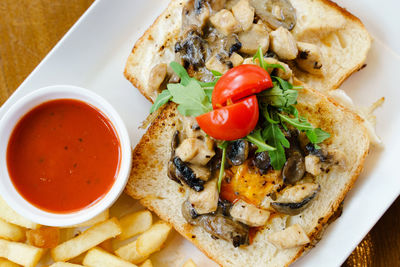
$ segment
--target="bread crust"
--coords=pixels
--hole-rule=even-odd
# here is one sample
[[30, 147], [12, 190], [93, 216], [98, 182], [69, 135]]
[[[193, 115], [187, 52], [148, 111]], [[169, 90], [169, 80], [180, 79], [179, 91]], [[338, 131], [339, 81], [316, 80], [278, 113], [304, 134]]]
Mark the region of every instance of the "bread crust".
[[[171, 223], [178, 232], [195, 245], [210, 258], [223, 266], [228, 264], [208, 248], [211, 246], [206, 242], [218, 242], [216, 241], [204, 241], [204, 237], [207, 233], [201, 235], [203, 239], [193, 238], [192, 237], [198, 229], [184, 222], [177, 223], [178, 219], [171, 216], [171, 212], [161, 208], [159, 201], [164, 199], [173, 202], [169, 194], [175, 194], [174, 192], [166, 194], [155, 189], [150, 192], [143, 192], [148, 189], [147, 184], [151, 187], [158, 186], [157, 183], [162, 183], [161, 190], [170, 186], [179, 191], [180, 186], [168, 178], [163, 167], [168, 162], [160, 162], [161, 158], [153, 158], [160, 146], [166, 146], [169, 150], [170, 135], [165, 135], [165, 128], [170, 127], [179, 120], [179, 116], [176, 112], [176, 104], [170, 103], [164, 109], [155, 120], [134, 150], [133, 155], [133, 167], [132, 174], [126, 188], [126, 192], [133, 197], [140, 200], [142, 204], [157, 214], [160, 218]], [[364, 161], [368, 153], [369, 145], [369, 141], [367, 133], [363, 125], [363, 119], [338, 103], [334, 100], [317, 91], [309, 89], [305, 89], [306, 91], [305, 95], [317, 104], [313, 107], [308, 107], [308, 102], [298, 110], [305, 111], [310, 108], [310, 115], [314, 121], [321, 120], [323, 125], [328, 127], [333, 119], [335, 122], [331, 129], [337, 129], [340, 120], [335, 116], [346, 118], [347, 123], [351, 123], [354, 128], [357, 135], [355, 139], [359, 139], [363, 141], [359, 149], [355, 152], [357, 160], [350, 165], [357, 164], [348, 176], [345, 183], [325, 214], [316, 219], [317, 221], [307, 233], [311, 241], [308, 245], [300, 247], [293, 256], [288, 258], [284, 265], [288, 266], [301, 256], [305, 251], [311, 248], [317, 243], [322, 232], [327, 226], [329, 220], [334, 214], [345, 197], [347, 193], [352, 187], [362, 169]], [[316, 114], [326, 115], [326, 110], [320, 108], [324, 106], [329, 106], [327, 118], [315, 118]], [[229, 243], [226, 243], [225, 250], [233, 250]], [[180, 210], [180, 203], [175, 203], [176, 208]], [[184, 200], [183, 192], [179, 199]], [[339, 174], [344, 176], [348, 172], [344, 172]], [[143, 177], [152, 177], [151, 181]], [[179, 214], [173, 214], [176, 216], [182, 216]], [[156, 173], [151, 172], [156, 169]], [[156, 143], [153, 139], [157, 139]], [[161, 150], [165, 153], [166, 150]]]

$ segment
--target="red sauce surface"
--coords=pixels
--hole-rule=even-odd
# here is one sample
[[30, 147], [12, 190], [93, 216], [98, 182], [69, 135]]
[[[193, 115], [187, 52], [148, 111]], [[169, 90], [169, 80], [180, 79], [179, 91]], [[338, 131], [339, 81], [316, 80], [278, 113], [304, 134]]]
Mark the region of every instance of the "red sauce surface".
[[68, 99], [61, 99], [46, 102], [36, 107], [25, 115], [18, 123], [12, 133], [7, 150], [7, 165], [12, 182], [21, 195], [29, 202], [40, 209], [55, 213], [68, 213], [80, 210], [101, 199], [111, 188], [118, 174], [120, 158], [120, 145], [119, 140], [112, 124], [103, 114], [93, 107], [81, 101]]

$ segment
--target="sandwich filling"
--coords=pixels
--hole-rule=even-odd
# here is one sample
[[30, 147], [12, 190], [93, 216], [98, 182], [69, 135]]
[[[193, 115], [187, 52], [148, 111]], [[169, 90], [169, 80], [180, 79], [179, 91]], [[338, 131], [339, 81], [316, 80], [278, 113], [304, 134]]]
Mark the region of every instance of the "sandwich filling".
[[[150, 81], [156, 90], [165, 89], [159, 93], [151, 113], [170, 101], [177, 103], [181, 119], [171, 140], [171, 156], [168, 165], [168, 177], [187, 189], [187, 198], [182, 204], [182, 215], [189, 224], [200, 226], [214, 237], [232, 242], [233, 246], [249, 245], [258, 229], [267, 227], [275, 216], [295, 216], [306, 210], [318, 196], [321, 189], [315, 178], [322, 172], [329, 172], [332, 167], [345, 167], [345, 157], [338, 151], [330, 149], [324, 144], [331, 135], [322, 129], [314, 127], [296, 108], [298, 92], [303, 88], [295, 84], [290, 66], [295, 65], [313, 75], [323, 75], [322, 58], [317, 47], [313, 44], [296, 42], [290, 31], [296, 26], [296, 12], [288, 0], [248, 1], [191, 0], [183, 7], [181, 36], [175, 46], [176, 62], [171, 63], [168, 69], [165, 63], [153, 67]], [[310, 241], [302, 227], [296, 224], [269, 236], [269, 241], [279, 248], [289, 248], [306, 244]]]

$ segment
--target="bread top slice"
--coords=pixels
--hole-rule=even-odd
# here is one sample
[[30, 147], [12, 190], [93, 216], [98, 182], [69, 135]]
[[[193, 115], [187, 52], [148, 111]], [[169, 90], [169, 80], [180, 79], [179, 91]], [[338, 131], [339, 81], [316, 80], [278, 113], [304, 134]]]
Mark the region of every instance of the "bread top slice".
[[[328, 150], [335, 150], [343, 156], [342, 164], [332, 166], [329, 170], [316, 177], [316, 182], [321, 185], [321, 190], [317, 197], [306, 210], [298, 215], [289, 217], [274, 217], [266, 227], [258, 232], [252, 245], [234, 248], [231, 243], [220, 239], [216, 240], [201, 227], [191, 225], [186, 222], [181, 213], [182, 202], [186, 199], [185, 188], [167, 177], [167, 166], [171, 153], [170, 143], [174, 132], [181, 119], [181, 115], [177, 112], [175, 104], [167, 104], [149, 128], [133, 152], [133, 163], [131, 175], [125, 191], [133, 197], [140, 200], [142, 204], [152, 210], [164, 220], [172, 224], [174, 228], [212, 259], [223, 266], [287, 266], [298, 258], [307, 248], [311, 248], [318, 240], [322, 230], [342, 202], [346, 194], [352, 187], [361, 170], [369, 148], [369, 139], [360, 117], [349, 111], [328, 97], [312, 89], [302, 89], [299, 94], [297, 108], [302, 116], [306, 116], [315, 127], [319, 127], [330, 133], [331, 137], [324, 142]], [[270, 234], [294, 224], [298, 224], [304, 229], [311, 241], [308, 245], [288, 249], [278, 249], [266, 240]]]
[[[338, 88], [344, 80], [355, 71], [360, 69], [364, 63], [371, 44], [371, 39], [363, 24], [359, 19], [329, 0], [290, 0], [297, 13], [297, 23], [292, 32], [297, 41], [308, 42], [315, 44], [319, 47], [323, 58], [323, 68], [324, 76], [316, 76], [303, 71], [294, 66], [294, 73], [296, 77], [315, 89], [322, 91]], [[188, 0], [172, 0], [167, 8], [156, 20], [153, 24], [136, 43], [127, 61], [124, 73], [126, 77], [148, 99], [153, 102], [157, 93], [148, 86], [150, 74], [153, 67], [160, 63], [169, 63], [175, 59], [174, 46], [180, 35], [182, 23], [182, 8]], [[228, 0], [232, 2], [237, 0]]]

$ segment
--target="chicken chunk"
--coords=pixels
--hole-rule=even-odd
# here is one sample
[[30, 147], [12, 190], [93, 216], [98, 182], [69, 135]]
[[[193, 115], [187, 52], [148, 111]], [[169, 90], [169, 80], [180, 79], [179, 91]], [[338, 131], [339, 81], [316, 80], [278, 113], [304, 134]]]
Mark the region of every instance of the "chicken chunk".
[[250, 4], [248, 0], [240, 0], [239, 2], [232, 7], [232, 12], [236, 19], [240, 24], [243, 30], [244, 31], [245, 31], [249, 30], [252, 25], [254, 18], [254, 9]]
[[268, 50], [269, 44], [269, 34], [266, 27], [262, 24], [252, 24], [251, 28], [248, 31], [239, 33], [238, 38], [242, 45], [240, 51], [247, 54], [252, 55], [256, 53], [259, 47], [261, 47], [263, 53], [264, 53]]
[[306, 171], [314, 176], [316, 176], [320, 174], [321, 173], [321, 169], [320, 158], [314, 155], [309, 155], [305, 157], [305, 165]]
[[260, 209], [253, 205], [246, 202], [242, 200], [240, 200], [235, 203], [231, 209], [230, 214], [234, 219], [250, 226], [256, 227], [259, 226], [264, 226], [267, 222], [268, 219], [270, 215], [270, 212], [265, 210]]
[[206, 68], [209, 70], [213, 70], [217, 71], [221, 73], [224, 73], [229, 70], [229, 67], [219, 59], [218, 55], [213, 55], [206, 63]]
[[206, 167], [191, 164], [190, 166], [189, 166], [194, 173], [195, 173], [196, 177], [204, 181], [206, 181], [210, 178], [211, 174], [211, 171]]
[[275, 246], [278, 248], [282, 249], [286, 249], [304, 245], [310, 242], [309, 238], [301, 226], [297, 224], [295, 224], [283, 230], [272, 234], [267, 237], [269, 242], [270, 242]]
[[213, 148], [214, 143], [210, 138], [206, 137], [204, 141], [197, 138], [188, 138], [182, 141], [175, 151], [176, 154], [182, 161], [191, 163], [197, 165], [203, 166], [207, 164], [210, 159], [216, 154]]
[[299, 68], [311, 74], [318, 75], [323, 75], [323, 69], [322, 58], [320, 50], [316, 45], [308, 43], [300, 42], [298, 42], [297, 45], [299, 52], [296, 62]]
[[[277, 70], [277, 76], [285, 80], [289, 80], [292, 76], [293, 73], [289, 66], [287, 64], [280, 61], [276, 59], [271, 57], [264, 58], [264, 60], [269, 64], [279, 64], [286, 70], [283, 70], [279, 68]], [[270, 73], [275, 69], [270, 68], [270, 69], [266, 70]]]
[[270, 34], [271, 38], [271, 50], [275, 53], [276, 53], [279, 58], [283, 60], [292, 60], [296, 58], [298, 53], [298, 50], [296, 42], [294, 38], [290, 32], [285, 28], [281, 27], [280, 27], [274, 31], [273, 30]]
[[211, 16], [210, 20], [214, 27], [221, 33], [226, 36], [227, 36], [232, 33], [237, 32], [241, 30], [241, 28], [238, 22], [230, 11], [225, 9], [223, 9], [216, 13], [215, 15]]
[[198, 151], [198, 146], [201, 146], [198, 144], [202, 141], [195, 138], [188, 138], [184, 140], [183, 140], [181, 144], [178, 147], [175, 152], [176, 154], [182, 161], [187, 162], [191, 160], [197, 155]]
[[233, 65], [235, 67], [242, 64], [244, 60], [242, 59], [244, 58], [237, 53], [235, 52], [229, 57], [231, 58], [229, 58]]
[[198, 214], [204, 214], [216, 211], [218, 206], [218, 200], [219, 196], [217, 186], [217, 179], [213, 179], [215, 180], [208, 181], [204, 186], [204, 190], [197, 192], [193, 190], [189, 190], [189, 201]]

